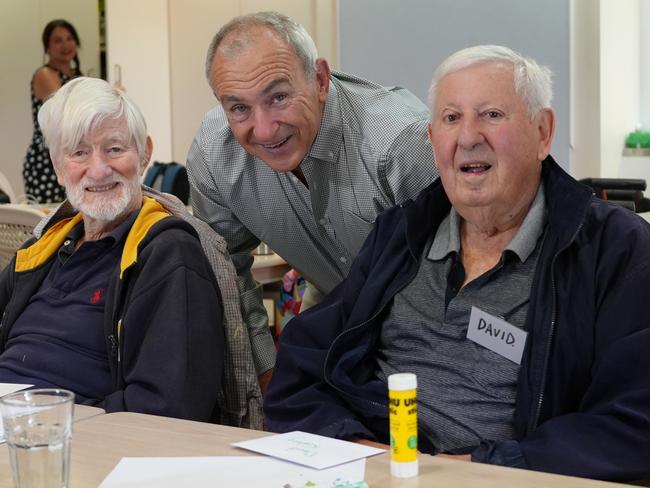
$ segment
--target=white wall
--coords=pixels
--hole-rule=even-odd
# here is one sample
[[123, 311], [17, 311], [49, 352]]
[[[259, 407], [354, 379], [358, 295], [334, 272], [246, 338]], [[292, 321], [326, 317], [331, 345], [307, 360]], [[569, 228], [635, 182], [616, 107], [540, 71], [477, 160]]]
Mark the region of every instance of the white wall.
[[285, 13], [304, 25], [313, 37], [320, 52], [333, 66], [337, 66], [336, 0], [149, 0], [106, 0], [108, 68], [109, 81], [113, 81], [113, 65], [117, 63], [123, 66], [123, 81], [129, 94], [141, 108], [147, 120], [154, 144], [154, 159], [162, 161], [176, 161], [184, 165], [191, 142], [205, 113], [217, 103], [204, 75], [205, 57], [210, 40], [222, 25], [236, 15], [263, 10], [275, 10]]
[[172, 139], [169, 40], [169, 21], [167, 0], [107, 0], [105, 4], [106, 18], [107, 67], [109, 82], [115, 82], [115, 65], [121, 66], [122, 82], [129, 95], [142, 111], [154, 143], [154, 149], [152, 160], [169, 161], [173, 160]]
[[650, 131], [650, 0], [642, 0], [640, 3], [640, 12], [639, 16], [640, 24], [640, 43], [641, 87], [640, 95], [641, 99], [640, 109], [641, 113], [641, 121], [643, 126], [643, 130]]
[[569, 0], [492, 0], [486, 1], [464, 0], [339, 0], [341, 69], [385, 85], [400, 85], [409, 89], [422, 100], [426, 101], [428, 86], [433, 72], [437, 65], [456, 50], [478, 44], [502, 44], [521, 52], [550, 67], [554, 73], [554, 106], [557, 116], [556, 132], [552, 152], [559, 164], [569, 168], [569, 111], [570, 101]]
[[602, 177], [617, 177], [620, 165], [625, 138], [629, 132], [633, 131], [640, 118], [640, 22], [639, 18], [640, 8], [639, 0], [600, 0], [600, 45], [601, 53], [600, 76], [600, 101], [601, 109], [600, 126], [601, 136], [600, 145]]
[[599, 3], [592, 0], [571, 0], [571, 70], [570, 74], [571, 84], [571, 122], [570, 126], [571, 172], [575, 178], [599, 177], [601, 160], [600, 149], [601, 130], [600, 123], [601, 104], [600, 99], [600, 14]]
[[22, 164], [33, 133], [31, 114], [30, 89], [30, 81], [34, 72], [44, 61], [41, 37], [43, 29], [47, 22], [56, 18], [64, 18], [73, 24], [77, 30], [82, 44], [79, 55], [83, 73], [99, 76], [99, 23], [97, 1], [78, 0], [0, 0], [0, 57], [2, 64], [0, 71], [0, 145], [2, 152], [0, 159], [0, 169], [9, 179], [17, 195], [23, 195]]
[[[209, 43], [224, 19], [228, 19], [239, 14], [238, 2], [229, 1], [215, 2], [211, 0], [171, 0], [169, 4], [170, 18], [170, 54], [171, 64], [172, 122], [173, 151], [172, 158], [164, 161], [175, 161], [185, 164], [188, 151], [195, 134], [205, 113], [216, 104], [216, 100], [208, 84], [204, 74], [205, 57]], [[201, 16], [195, 13], [201, 11]]]

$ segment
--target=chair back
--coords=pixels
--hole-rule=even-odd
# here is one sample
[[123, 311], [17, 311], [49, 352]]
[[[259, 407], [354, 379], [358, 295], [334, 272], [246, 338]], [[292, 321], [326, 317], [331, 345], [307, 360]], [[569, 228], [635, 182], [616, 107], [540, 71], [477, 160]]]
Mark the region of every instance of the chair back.
[[4, 193], [9, 199], [9, 203], [16, 203], [16, 196], [11, 184], [6, 176], [0, 171], [0, 191], [4, 192]]
[[33, 235], [32, 232], [35, 226], [42, 218], [43, 214], [35, 209], [20, 205], [6, 204], [0, 206], [0, 270], [4, 268], [11, 260], [22, 244]]

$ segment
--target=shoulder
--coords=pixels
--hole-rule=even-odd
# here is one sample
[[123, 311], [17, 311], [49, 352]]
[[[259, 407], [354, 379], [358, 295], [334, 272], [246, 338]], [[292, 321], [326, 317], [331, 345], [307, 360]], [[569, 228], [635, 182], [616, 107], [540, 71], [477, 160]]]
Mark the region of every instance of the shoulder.
[[181, 218], [171, 215], [160, 220], [151, 226], [141, 244], [147, 246], [153, 245], [158, 246], [174, 245], [177, 242], [185, 245], [196, 246], [200, 246], [200, 242], [196, 232], [192, 226]]
[[586, 249], [592, 249], [596, 252], [601, 264], [612, 264], [616, 262], [615, 267], [621, 271], [625, 268], [634, 268], [640, 272], [643, 268], [646, 274], [650, 273], [650, 224], [638, 215], [617, 205], [592, 197], [577, 241], [579, 245]]
[[62, 82], [58, 72], [46, 66], [43, 66], [34, 73], [33, 81], [34, 93], [38, 99], [44, 100], [61, 86]]
[[428, 117], [429, 113], [427, 106], [406, 88], [396, 86], [388, 87], [345, 73], [334, 71], [331, 77], [331, 81], [341, 93], [342, 104], [346, 103], [355, 106], [365, 107], [368, 112], [383, 113], [413, 121]]
[[215, 146], [235, 139], [234, 138], [231, 131], [224, 111], [219, 104], [205, 114], [195, 138], [204, 146]]
[[183, 266], [202, 273], [205, 268], [209, 266], [199, 239], [195, 230], [191, 225], [179, 217], [169, 216], [159, 221], [151, 227], [139, 246], [139, 260], [155, 262], [166, 269], [179, 266]]
[[60, 82], [61, 77], [57, 71], [46, 65], [40, 67], [35, 71], [33, 76], [35, 80], [47, 79], [51, 79], [56, 80]]
[[623, 235], [634, 236], [638, 236], [639, 239], [650, 239], [650, 224], [637, 214], [616, 204], [610, 202], [604, 201], [592, 195], [585, 218], [585, 227], [592, 230], [600, 228], [605, 232], [605, 237], [612, 237], [608, 234], [617, 234], [624, 231]]
[[188, 155], [188, 167], [193, 168], [202, 164], [212, 167], [230, 165], [247, 160], [249, 156], [236, 140], [229, 126], [227, 118], [221, 106], [218, 105], [205, 114]]
[[364, 137], [375, 145], [390, 147], [397, 138], [404, 136], [426, 142], [426, 124], [429, 118], [429, 112], [426, 106], [414, 95], [407, 89], [399, 87], [385, 87], [375, 83], [340, 72], [333, 72], [331, 79], [337, 93], [337, 97], [341, 108], [343, 122], [353, 130], [358, 130]]

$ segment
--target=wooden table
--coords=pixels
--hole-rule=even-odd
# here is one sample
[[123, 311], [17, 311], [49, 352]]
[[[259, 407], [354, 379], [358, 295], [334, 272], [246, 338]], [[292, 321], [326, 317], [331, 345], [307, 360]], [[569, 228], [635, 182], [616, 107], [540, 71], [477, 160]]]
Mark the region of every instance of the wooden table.
[[103, 409], [96, 407], [80, 405], [75, 404], [74, 409], [73, 418], [73, 422], [77, 422], [88, 419], [95, 416], [105, 414], [105, 412]]
[[267, 255], [254, 255], [254, 261], [251, 270], [253, 276], [258, 283], [265, 284], [283, 280], [282, 279], [284, 274], [292, 268], [285, 262], [283, 258], [274, 253]]
[[[264, 436], [268, 433], [182, 420], [131, 413], [115, 413], [95, 416], [75, 424], [72, 445], [70, 482], [72, 488], [95, 487], [109, 474], [122, 457], [147, 456], [195, 456], [252, 455], [246, 451], [230, 447], [231, 442]], [[371, 488], [400, 487], [426, 487], [535, 488], [577, 488], [626, 486], [617, 484], [458, 461], [423, 455], [420, 459], [420, 477], [402, 480], [390, 476], [388, 453], [367, 459], [366, 481]], [[5, 446], [0, 454], [0, 487], [10, 486], [11, 481], [8, 457]], [[214, 479], [214, 486], [219, 486], [219, 481]]]

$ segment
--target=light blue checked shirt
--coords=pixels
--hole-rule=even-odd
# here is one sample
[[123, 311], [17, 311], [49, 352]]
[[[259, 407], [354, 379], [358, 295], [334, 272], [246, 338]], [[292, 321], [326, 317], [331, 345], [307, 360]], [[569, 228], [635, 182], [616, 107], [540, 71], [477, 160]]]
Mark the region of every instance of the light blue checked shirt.
[[352, 262], [368, 234], [377, 215], [385, 209], [414, 197], [438, 176], [427, 135], [428, 109], [413, 95], [403, 88], [388, 88], [339, 72], [332, 72], [329, 91], [318, 135], [310, 151], [300, 165], [308, 184], [308, 189], [292, 174], [273, 171], [262, 161], [246, 153], [233, 136], [221, 106], [217, 106], [206, 115], [190, 149], [187, 162], [194, 214], [209, 223], [226, 241], [239, 276], [243, 315], [249, 329], [258, 373], [274, 366], [275, 353], [261, 301], [261, 289], [251, 276], [250, 269], [253, 259], [249, 252], [263, 241], [322, 292], [328, 293], [347, 276]]

